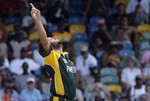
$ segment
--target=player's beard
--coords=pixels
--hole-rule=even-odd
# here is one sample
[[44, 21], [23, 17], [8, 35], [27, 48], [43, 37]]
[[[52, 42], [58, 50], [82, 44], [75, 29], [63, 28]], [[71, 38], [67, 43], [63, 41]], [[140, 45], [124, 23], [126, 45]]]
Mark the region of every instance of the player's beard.
[[57, 50], [61, 48], [62, 48], [62, 43], [60, 42], [53, 42], [55, 43], [51, 43], [52, 47], [52, 48]]

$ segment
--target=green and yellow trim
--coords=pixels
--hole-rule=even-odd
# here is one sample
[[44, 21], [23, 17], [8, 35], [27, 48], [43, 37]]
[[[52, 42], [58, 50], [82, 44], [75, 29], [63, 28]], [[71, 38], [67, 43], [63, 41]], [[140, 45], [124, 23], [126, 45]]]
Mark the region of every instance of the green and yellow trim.
[[46, 57], [44, 59], [45, 64], [50, 66], [54, 69], [55, 73], [54, 77], [55, 83], [55, 85], [56, 93], [60, 95], [64, 95], [65, 94], [64, 89], [64, 85], [63, 84], [61, 75], [59, 67], [58, 59], [59, 59], [61, 55], [55, 51], [54, 50], [50, 52], [52, 53], [50, 54]]

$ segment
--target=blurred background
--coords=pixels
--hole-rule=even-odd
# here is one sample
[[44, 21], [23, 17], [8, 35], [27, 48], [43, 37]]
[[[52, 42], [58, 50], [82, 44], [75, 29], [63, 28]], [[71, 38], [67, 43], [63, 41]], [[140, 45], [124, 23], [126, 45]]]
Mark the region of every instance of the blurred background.
[[150, 101], [150, 0], [0, 0], [0, 101], [47, 101], [51, 95], [49, 91], [51, 82], [51, 78], [41, 74], [44, 69], [44, 63], [43, 59], [38, 52], [39, 38], [36, 25], [30, 15], [30, 10], [31, 8], [29, 4], [31, 2], [40, 10], [42, 15], [41, 19], [47, 33], [47, 37], [56, 36], [63, 44], [63, 50], [69, 52], [71, 60], [75, 63], [77, 70], [77, 76], [78, 80], [75, 100], [78, 101]]

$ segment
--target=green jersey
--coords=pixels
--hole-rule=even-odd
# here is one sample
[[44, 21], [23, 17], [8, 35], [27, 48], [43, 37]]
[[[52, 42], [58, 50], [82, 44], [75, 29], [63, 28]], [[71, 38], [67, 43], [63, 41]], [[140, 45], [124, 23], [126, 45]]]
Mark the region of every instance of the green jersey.
[[48, 54], [45, 54], [43, 48], [41, 47], [39, 48], [39, 52], [44, 58], [44, 62], [46, 66], [47, 70], [47, 72], [51, 77], [52, 79], [50, 92], [51, 92], [53, 96], [57, 96], [64, 97], [69, 99], [73, 99], [75, 97], [76, 89], [76, 85], [77, 81], [76, 76], [76, 69], [73, 62], [69, 59], [68, 52], [58, 52], [54, 50], [50, 50], [52, 51]]

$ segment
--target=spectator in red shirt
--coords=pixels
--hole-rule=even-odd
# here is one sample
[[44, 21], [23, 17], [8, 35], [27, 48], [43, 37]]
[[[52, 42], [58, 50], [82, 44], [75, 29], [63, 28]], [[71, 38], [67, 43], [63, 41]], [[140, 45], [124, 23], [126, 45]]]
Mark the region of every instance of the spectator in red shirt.
[[3, 17], [16, 16], [21, 17], [21, 12], [23, 7], [22, 0], [2, 0], [0, 6], [0, 11]]

